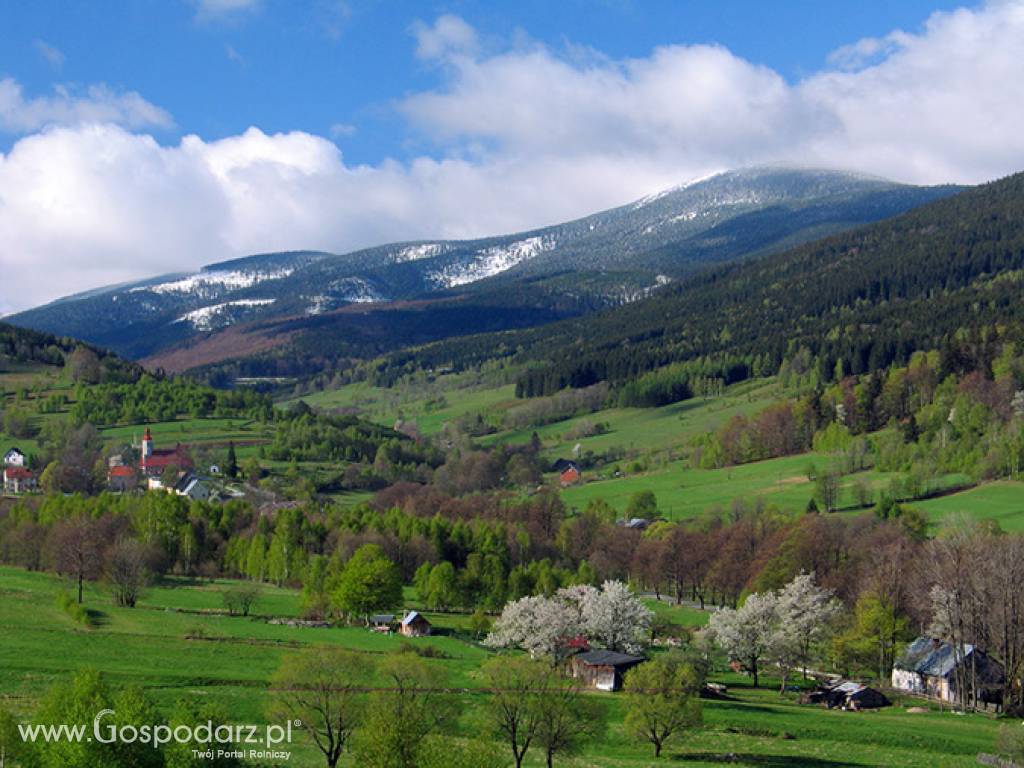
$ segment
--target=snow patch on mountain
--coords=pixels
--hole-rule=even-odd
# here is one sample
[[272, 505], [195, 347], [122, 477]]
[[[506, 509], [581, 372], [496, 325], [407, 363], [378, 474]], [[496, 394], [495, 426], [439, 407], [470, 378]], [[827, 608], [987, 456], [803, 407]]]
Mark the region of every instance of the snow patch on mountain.
[[244, 271], [240, 270], [226, 271], [202, 271], [184, 278], [164, 283], [133, 288], [130, 292], [147, 291], [159, 294], [177, 293], [186, 294], [207, 294], [221, 290], [234, 290], [247, 288], [265, 281], [285, 278], [292, 274], [293, 270], [288, 268], [269, 271]]
[[401, 248], [394, 256], [394, 263], [401, 263], [420, 260], [433, 257], [441, 254], [444, 249], [444, 245], [440, 243], [424, 243]]
[[426, 278], [438, 286], [449, 288], [474, 282], [500, 273], [555, 247], [557, 241], [552, 235], [530, 237], [506, 245], [489, 247], [477, 252], [467, 261], [451, 264], [428, 274]]
[[276, 299], [240, 299], [208, 306], [191, 311], [176, 319], [174, 323], [189, 322], [196, 330], [211, 330], [217, 320], [226, 320], [225, 314], [231, 307], [247, 307], [262, 306], [275, 303]]

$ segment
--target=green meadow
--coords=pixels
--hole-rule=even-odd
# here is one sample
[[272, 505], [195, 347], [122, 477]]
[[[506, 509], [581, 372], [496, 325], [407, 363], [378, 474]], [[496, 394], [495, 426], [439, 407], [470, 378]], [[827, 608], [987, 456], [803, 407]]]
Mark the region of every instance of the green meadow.
[[[18, 714], [24, 714], [53, 682], [84, 668], [100, 668], [113, 684], [140, 684], [162, 709], [183, 697], [221, 704], [235, 722], [264, 723], [267, 682], [284, 655], [311, 644], [340, 645], [376, 659], [403, 646], [401, 638], [376, 634], [362, 628], [310, 628], [267, 623], [270, 616], [293, 617], [299, 611], [296, 591], [263, 586], [255, 617], [228, 617], [221, 612], [221, 594], [232, 582], [171, 579], [149, 589], [136, 609], [115, 608], [103, 584], [89, 584], [85, 595], [93, 626], [79, 626], [57, 606], [56, 595], [68, 585], [56, 576], [3, 567], [0, 571], [0, 625], [18, 630], [0, 632], [0, 703]], [[916, 714], [906, 711], [921, 702], [901, 700], [887, 710], [850, 714], [797, 704], [793, 693], [783, 697], [769, 687], [753, 690], [745, 677], [719, 672], [710, 677], [729, 686], [728, 699], [705, 701], [705, 725], [670, 746], [662, 762], [666, 764], [776, 766], [973, 766], [977, 752], [991, 750], [999, 723], [982, 715], [959, 716], [934, 710]], [[464, 737], [484, 734], [483, 706], [487, 700], [476, 672], [489, 653], [464, 634], [466, 616], [426, 613], [439, 634], [408, 641], [418, 648], [432, 647], [441, 657], [426, 660], [442, 670], [452, 695], [461, 698], [459, 729]], [[620, 694], [593, 693], [608, 705], [608, 732], [581, 755], [559, 764], [600, 767], [652, 765], [651, 754], [622, 726], [626, 699]], [[706, 613], [650, 601], [654, 609], [679, 625], [703, 624]], [[321, 766], [320, 755], [301, 739], [288, 766]], [[526, 763], [540, 766], [539, 754], [531, 754]]]

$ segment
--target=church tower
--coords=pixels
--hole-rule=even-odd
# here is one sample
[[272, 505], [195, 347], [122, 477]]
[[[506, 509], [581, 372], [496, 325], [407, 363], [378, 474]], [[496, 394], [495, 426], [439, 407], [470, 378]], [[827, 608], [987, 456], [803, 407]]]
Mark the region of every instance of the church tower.
[[145, 463], [147, 459], [151, 457], [153, 452], [153, 443], [149, 427], [146, 427], [141, 444], [141, 458], [143, 463]]

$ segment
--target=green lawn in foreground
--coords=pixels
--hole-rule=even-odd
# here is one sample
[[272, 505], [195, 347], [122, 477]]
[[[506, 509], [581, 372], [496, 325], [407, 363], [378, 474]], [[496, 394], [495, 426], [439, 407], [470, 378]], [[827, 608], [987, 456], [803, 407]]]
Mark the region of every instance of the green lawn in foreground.
[[[230, 582], [207, 583], [173, 578], [168, 586], [152, 587], [135, 610], [112, 607], [107, 588], [89, 584], [85, 600], [98, 624], [89, 630], [78, 625], [56, 607], [55, 595], [68, 585], [57, 577], [0, 566], [0, 702], [17, 713], [27, 711], [52, 682], [88, 666], [101, 670], [116, 684], [141, 684], [162, 708], [181, 698], [199, 698], [222, 705], [236, 722], [264, 722], [265, 684], [284, 654], [312, 643], [336, 644], [367, 654], [368, 661], [401, 647], [401, 638], [380, 636], [362, 628], [300, 628], [268, 624], [265, 620], [190, 612], [217, 610], [221, 592]], [[732, 765], [767, 766], [971, 766], [978, 752], [991, 750], [998, 723], [982, 716], [957, 716], [935, 712], [909, 714], [904, 705], [873, 713], [844, 713], [803, 706], [768, 689], [752, 690], [745, 679], [728, 673], [711, 676], [730, 685], [731, 700], [705, 702], [705, 727], [669, 747], [661, 764], [719, 765], [726, 753], [740, 756]], [[489, 652], [457, 637], [441, 636], [410, 641], [417, 647], [434, 646], [450, 658], [427, 660], [441, 670], [460, 703], [462, 735], [486, 736], [481, 710], [487, 698], [476, 671]], [[609, 708], [608, 734], [567, 765], [602, 768], [650, 766], [651, 751], [627, 733], [621, 721], [628, 701], [622, 695], [592, 694]], [[257, 611], [295, 615], [299, 597], [294, 590], [266, 587]], [[320, 756], [303, 741], [287, 765], [301, 767], [322, 765]], [[463, 616], [426, 613], [442, 631], [463, 622]], [[531, 751], [526, 764], [541, 766], [540, 754]], [[347, 755], [342, 765], [354, 766]]]

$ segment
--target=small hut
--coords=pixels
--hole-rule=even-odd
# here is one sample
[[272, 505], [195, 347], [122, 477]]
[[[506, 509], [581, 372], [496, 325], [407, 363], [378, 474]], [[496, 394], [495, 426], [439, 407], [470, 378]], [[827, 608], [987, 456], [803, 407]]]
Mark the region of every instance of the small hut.
[[429, 621], [416, 611], [410, 611], [401, 621], [399, 625], [399, 632], [403, 635], [411, 637], [427, 636], [431, 634], [431, 626]]
[[647, 660], [643, 657], [631, 655], [605, 650], [593, 650], [573, 655], [570, 659], [568, 665], [571, 676], [582, 681], [586, 687], [607, 691], [615, 691], [621, 689], [624, 673]]
[[889, 706], [890, 702], [884, 694], [874, 689], [857, 682], [840, 680], [822, 685], [817, 689], [806, 696], [806, 703], [823, 705], [830, 709], [835, 708], [854, 711], [878, 708]]
[[387, 634], [393, 631], [393, 627], [395, 620], [395, 614], [377, 614], [369, 617], [369, 622], [370, 626], [373, 631]]

